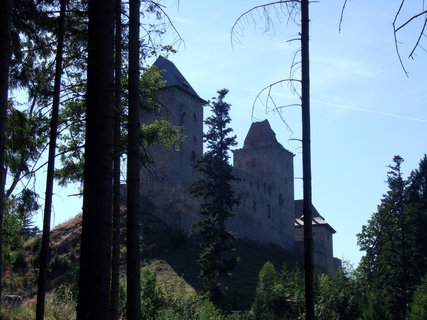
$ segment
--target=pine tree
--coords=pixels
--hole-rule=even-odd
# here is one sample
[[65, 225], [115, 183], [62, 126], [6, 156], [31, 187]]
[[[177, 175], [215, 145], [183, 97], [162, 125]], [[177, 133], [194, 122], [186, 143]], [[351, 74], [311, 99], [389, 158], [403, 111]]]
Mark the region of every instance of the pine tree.
[[[404, 161], [399, 155], [393, 158], [394, 164], [390, 168], [387, 179], [389, 190], [382, 200], [377, 210], [358, 236], [358, 243], [361, 249], [367, 252], [361, 261], [360, 268], [362, 277], [365, 282], [365, 287], [372, 295], [381, 296], [383, 305], [390, 311], [390, 319], [404, 319], [407, 315], [407, 309], [413, 293], [421, 278], [427, 272], [427, 237], [424, 232], [427, 227], [427, 157], [421, 161], [419, 169], [412, 172], [408, 179], [402, 178], [401, 165]], [[372, 314], [377, 309], [373, 309], [369, 312]], [[367, 300], [369, 306], [369, 294]]]
[[210, 104], [212, 115], [206, 119], [205, 124], [209, 127], [208, 131], [204, 136], [204, 140], [207, 144], [207, 151], [202, 158], [197, 161], [195, 167], [202, 174], [202, 178], [194, 182], [190, 188], [191, 195], [202, 199], [201, 204], [200, 219], [192, 226], [200, 232], [202, 250], [198, 262], [201, 268], [200, 277], [206, 290], [210, 296], [211, 301], [220, 305], [222, 301], [222, 291], [220, 281], [221, 277], [230, 275], [236, 263], [237, 259], [234, 253], [236, 240], [233, 234], [226, 230], [225, 221], [233, 216], [232, 207], [240, 202], [231, 185], [232, 181], [236, 180], [232, 173], [232, 166], [228, 163], [229, 157], [229, 147], [237, 145], [235, 136], [229, 137], [232, 129], [227, 127], [231, 120], [229, 116], [230, 105], [223, 100], [228, 92], [226, 88], [218, 92], [218, 97]]

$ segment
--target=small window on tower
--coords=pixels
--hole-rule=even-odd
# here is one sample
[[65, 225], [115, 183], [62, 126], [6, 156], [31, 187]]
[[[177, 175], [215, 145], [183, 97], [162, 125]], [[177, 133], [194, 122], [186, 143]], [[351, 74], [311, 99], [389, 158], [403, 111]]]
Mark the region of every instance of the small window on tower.
[[197, 121], [197, 117], [196, 113], [193, 113], [193, 117], [194, 121]]
[[284, 202], [283, 196], [280, 192], [278, 202], [280, 206], [283, 206]]
[[254, 212], [256, 209], [256, 202], [254, 199], [253, 203], [253, 207], [252, 205]]
[[267, 210], [268, 218], [271, 218], [271, 206], [269, 205], [267, 205]]

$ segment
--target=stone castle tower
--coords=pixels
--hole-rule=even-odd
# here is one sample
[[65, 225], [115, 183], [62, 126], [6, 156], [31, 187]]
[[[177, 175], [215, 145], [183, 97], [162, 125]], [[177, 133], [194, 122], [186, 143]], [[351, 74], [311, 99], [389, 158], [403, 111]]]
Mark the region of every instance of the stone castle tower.
[[[293, 154], [287, 150], [277, 141], [276, 136], [267, 120], [252, 123], [242, 148], [233, 151], [233, 173], [240, 179], [233, 184], [234, 190], [240, 195], [241, 201], [240, 205], [234, 208], [235, 216], [227, 222], [227, 227], [239, 238], [275, 244], [291, 252], [302, 253], [302, 223], [299, 203], [294, 198]], [[197, 219], [198, 200], [193, 198], [188, 191], [189, 185], [199, 177], [199, 173], [193, 168], [194, 160], [203, 156], [203, 106], [207, 104], [196, 92], [172, 62], [160, 56], [154, 64], [161, 71], [166, 84], [158, 93], [158, 100], [163, 108], [156, 114], [144, 114], [143, 122], [150, 123], [156, 120], [167, 120], [173, 125], [183, 127], [183, 132], [186, 138], [179, 146], [179, 151], [163, 146], [150, 146], [149, 153], [154, 160], [151, 168], [144, 169], [144, 177], [149, 177], [149, 182], [143, 182], [142, 189], [143, 194], [149, 201], [153, 212], [171, 227], [189, 231], [193, 222]], [[320, 272], [333, 272], [335, 266], [332, 251], [332, 235], [334, 231], [319, 214], [313, 220], [313, 226], [317, 225], [318, 241], [315, 245], [314, 265]]]

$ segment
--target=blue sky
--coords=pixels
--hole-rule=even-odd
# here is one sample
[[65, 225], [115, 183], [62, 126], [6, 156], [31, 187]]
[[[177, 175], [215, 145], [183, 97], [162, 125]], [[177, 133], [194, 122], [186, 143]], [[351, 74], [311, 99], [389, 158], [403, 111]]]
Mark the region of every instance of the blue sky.
[[[347, 4], [341, 34], [338, 30], [342, 1], [319, 1], [311, 4], [310, 44], [313, 202], [317, 209], [337, 231], [334, 240], [334, 254], [357, 265], [362, 253], [358, 250], [356, 235], [375, 210], [387, 188], [386, 183], [387, 166], [397, 153], [405, 159], [403, 167], [404, 174], [410, 174], [426, 151], [427, 113], [427, 92], [425, 82], [427, 67], [427, 53], [418, 50], [416, 60], [406, 59], [418, 34], [417, 21], [401, 32], [399, 45], [409, 77], [405, 76], [395, 51], [392, 23], [400, 1], [369, 1], [353, 0]], [[254, 104], [255, 99], [260, 90], [271, 83], [288, 78], [293, 55], [299, 45], [298, 41], [288, 42], [298, 36], [298, 29], [284, 17], [275, 21], [274, 28], [265, 33], [262, 16], [257, 14], [240, 25], [232, 46], [230, 30], [241, 13], [263, 2], [250, 0], [224, 0], [208, 1], [184, 0], [167, 0], [166, 9], [185, 42], [179, 46], [178, 53], [169, 56], [202, 98], [211, 99], [218, 89], [226, 88], [230, 90], [226, 100], [231, 104], [232, 126], [241, 146], [252, 121], [268, 119], [282, 145], [294, 153], [295, 177], [301, 177], [301, 150], [299, 141], [291, 140], [301, 138], [300, 107], [280, 108], [286, 125], [278, 114], [265, 106], [265, 94]], [[55, 200], [55, 225], [76, 214], [80, 206], [78, 200], [70, 201], [66, 190], [58, 191]], [[287, 84], [274, 87], [271, 93], [279, 107], [299, 102]], [[404, 15], [422, 11], [422, 1], [412, 1]], [[302, 199], [302, 181], [295, 179], [295, 196]], [[175, 39], [171, 33], [170, 42]]]

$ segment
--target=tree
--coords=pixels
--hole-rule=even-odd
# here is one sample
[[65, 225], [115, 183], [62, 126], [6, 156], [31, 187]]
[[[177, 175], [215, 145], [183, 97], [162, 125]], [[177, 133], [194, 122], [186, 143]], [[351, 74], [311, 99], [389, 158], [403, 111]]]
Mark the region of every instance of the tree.
[[47, 283], [47, 272], [49, 261], [49, 247], [52, 204], [54, 176], [56, 151], [56, 147], [58, 123], [61, 87], [62, 69], [64, 43], [65, 23], [65, 13], [67, 1], [61, 0], [57, 36], [57, 45], [53, 99], [51, 119], [47, 175], [46, 180], [45, 204], [43, 220], [43, 230], [40, 257], [40, 268], [39, 273], [37, 297], [36, 316], [36, 320], [44, 320], [44, 315], [45, 298]]
[[139, 228], [140, 174], [140, 147], [139, 130], [141, 113], [140, 96], [140, 69], [139, 58], [140, 44], [139, 40], [140, 18], [140, 0], [131, 0], [129, 3], [129, 70], [128, 74], [129, 78], [128, 86], [129, 90], [129, 115], [128, 144], [127, 191], [127, 311], [129, 319], [140, 319], [141, 308], [140, 285], [140, 259], [139, 236]]
[[114, 80], [115, 84], [114, 101], [114, 137], [113, 160], [113, 210], [112, 257], [111, 296], [111, 320], [119, 320], [120, 292], [120, 245], [121, 207], [120, 174], [121, 172], [120, 167], [121, 155], [122, 151], [120, 146], [121, 140], [122, 94], [121, 95], [122, 88], [121, 84], [122, 78], [122, 34], [121, 7], [122, 3], [121, 0], [116, 0], [115, 5], [115, 42], [114, 46], [115, 50], [115, 67]]
[[114, 83], [113, 78], [114, 68], [114, 0], [90, 0], [89, 5], [89, 27], [87, 75], [85, 161], [83, 201], [83, 215], [80, 261], [79, 293], [77, 311], [77, 319], [110, 319], [110, 292], [112, 221], [112, 189], [113, 101]]
[[[402, 177], [401, 166], [403, 159], [399, 156], [395, 156], [393, 160], [394, 164], [390, 166], [387, 179], [389, 190], [382, 200], [377, 212], [373, 214], [367, 225], [363, 226], [362, 231], [358, 236], [358, 243], [361, 249], [366, 252], [362, 259], [359, 267], [365, 288], [369, 293], [366, 297], [374, 303], [379, 296], [383, 304], [390, 312], [390, 319], [404, 319], [407, 315], [407, 307], [413, 293], [421, 278], [427, 271], [427, 250], [425, 230], [427, 226], [427, 197], [426, 193], [427, 161], [425, 156], [420, 163], [420, 168], [412, 172], [407, 180]], [[372, 309], [371, 315], [377, 309]]]
[[254, 300], [251, 309], [257, 320], [281, 319], [284, 316], [287, 302], [284, 298], [283, 293], [283, 286], [279, 279], [279, 275], [271, 262], [266, 262], [259, 273], [259, 277]]
[[[6, 183], [5, 156], [6, 132], [6, 121], [8, 100], [9, 78], [10, 43], [11, 35], [12, 0], [2, 0], [0, 3], [0, 299], [2, 294], [2, 282], [3, 256], [3, 229], [4, 205], [5, 181]], [[1, 307], [1, 300], [0, 302], [0, 309]]]
[[230, 147], [236, 145], [236, 136], [228, 137], [233, 129], [227, 127], [231, 120], [228, 113], [231, 106], [223, 100], [228, 92], [227, 88], [218, 91], [218, 97], [210, 104], [212, 115], [207, 118], [204, 123], [208, 126], [208, 131], [204, 136], [204, 140], [207, 144], [207, 151], [202, 158], [196, 161], [195, 168], [204, 176], [192, 184], [190, 188], [191, 195], [202, 199], [200, 212], [200, 219], [192, 226], [199, 231], [202, 240], [201, 245], [202, 250], [198, 262], [201, 268], [199, 276], [212, 301], [216, 304], [222, 303], [222, 292], [220, 281], [221, 277], [230, 275], [236, 263], [237, 259], [234, 254], [235, 248], [235, 236], [226, 230], [225, 223], [227, 219], [233, 216], [232, 207], [240, 202], [232, 188], [231, 183], [236, 179], [232, 173], [232, 168], [228, 161], [229, 157], [228, 153]]

